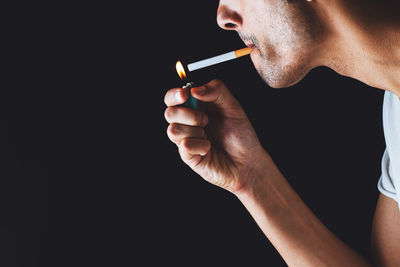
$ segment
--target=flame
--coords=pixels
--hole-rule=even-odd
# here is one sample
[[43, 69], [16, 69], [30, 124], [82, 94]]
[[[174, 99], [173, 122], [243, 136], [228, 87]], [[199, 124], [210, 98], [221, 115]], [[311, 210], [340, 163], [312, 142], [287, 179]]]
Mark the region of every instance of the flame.
[[187, 77], [183, 66], [181, 62], [179, 60], [176, 64], [176, 69], [178, 74], [181, 79], [186, 79], [186, 77]]

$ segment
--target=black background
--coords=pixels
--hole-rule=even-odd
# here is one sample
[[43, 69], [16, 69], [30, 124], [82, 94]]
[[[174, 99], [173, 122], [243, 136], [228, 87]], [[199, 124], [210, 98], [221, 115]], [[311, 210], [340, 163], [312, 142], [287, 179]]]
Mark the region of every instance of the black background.
[[[148, 1], [75, 3], [67, 2], [9, 4], [4, 18], [1, 102], [0, 161], [0, 240], [2, 266], [283, 266], [283, 261], [236, 197], [205, 182], [181, 162], [175, 146], [167, 139], [163, 98], [167, 89], [181, 85], [174, 68], [177, 59], [187, 63], [243, 47], [237, 34], [219, 29], [216, 24], [217, 1], [175, 1]], [[199, 84], [218, 77], [225, 82], [244, 107], [257, 132], [262, 143], [296, 191], [324, 223], [348, 244], [364, 255], [368, 253], [371, 222], [378, 192], [376, 186], [380, 173], [380, 161], [384, 148], [381, 115], [383, 92], [337, 74], [326, 68], [315, 69], [299, 84], [287, 89], [272, 89], [261, 80], [248, 57], [199, 71], [191, 77]]]

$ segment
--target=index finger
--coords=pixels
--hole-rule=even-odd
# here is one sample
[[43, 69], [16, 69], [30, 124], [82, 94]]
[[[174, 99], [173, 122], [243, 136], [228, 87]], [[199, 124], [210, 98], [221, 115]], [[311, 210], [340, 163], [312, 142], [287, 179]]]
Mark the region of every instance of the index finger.
[[188, 91], [183, 88], [175, 88], [168, 90], [168, 91], [165, 96], [164, 101], [167, 106], [173, 106], [183, 104], [187, 100], [188, 96]]

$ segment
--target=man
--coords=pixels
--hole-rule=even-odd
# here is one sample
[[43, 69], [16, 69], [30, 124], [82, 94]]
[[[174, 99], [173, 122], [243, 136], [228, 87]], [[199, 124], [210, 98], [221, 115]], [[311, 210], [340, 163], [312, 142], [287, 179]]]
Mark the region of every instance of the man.
[[[400, 154], [400, 4], [393, 0], [382, 1], [362, 0], [221, 0], [217, 14], [217, 20], [220, 27], [236, 31], [247, 45], [254, 48], [251, 54], [252, 60], [261, 77], [272, 87], [287, 87], [299, 81], [314, 67], [327, 66], [341, 74], [352, 77], [372, 86], [386, 90], [384, 104], [384, 126], [387, 149], [382, 160], [382, 176], [378, 184], [380, 194], [374, 217], [372, 236], [372, 257], [377, 266], [400, 266], [400, 215], [397, 203], [400, 197]], [[170, 125], [167, 131], [169, 138], [178, 146], [181, 159], [206, 180], [235, 194], [245, 206], [289, 266], [366, 266], [370, 263], [332, 234], [315, 216], [289, 185], [268, 154], [260, 144], [255, 132], [241, 107], [222, 82], [215, 80], [191, 90], [194, 97], [208, 104], [207, 113], [176, 106], [185, 102], [189, 93], [179, 88], [169, 90], [165, 97], [166, 108], [165, 116]]]

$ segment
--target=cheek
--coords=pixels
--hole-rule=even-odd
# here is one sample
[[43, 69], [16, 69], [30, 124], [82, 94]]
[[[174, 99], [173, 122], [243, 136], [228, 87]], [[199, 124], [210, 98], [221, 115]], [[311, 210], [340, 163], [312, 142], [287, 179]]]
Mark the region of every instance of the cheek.
[[261, 12], [263, 13], [257, 12], [257, 21], [258, 25], [262, 25], [258, 30], [264, 46], [264, 50], [274, 50], [269, 52], [275, 54], [279, 57], [286, 57], [284, 55], [293, 53], [303, 46], [305, 42], [309, 41], [310, 38], [309, 29], [313, 27], [308, 20], [308, 14], [302, 11], [300, 6], [295, 3], [289, 4], [288, 2], [280, 0], [281, 1], [276, 1]]
[[272, 19], [273, 21], [267, 26], [266, 31], [266, 37], [268, 38], [269, 44], [277, 53], [282, 54], [289, 52], [294, 48], [293, 45], [295, 45], [295, 37], [293, 29], [288, 23], [288, 21], [285, 21], [282, 17], [275, 15]]

